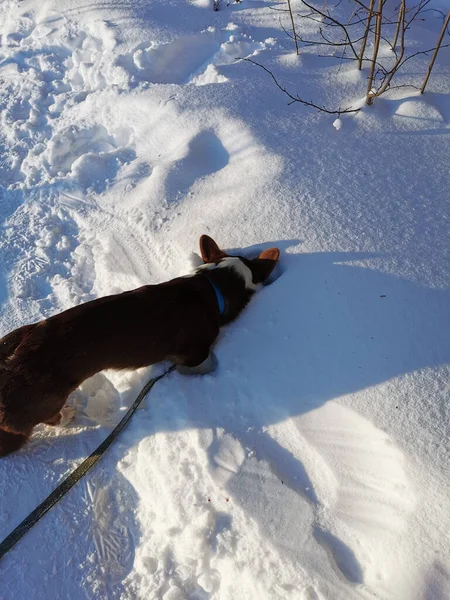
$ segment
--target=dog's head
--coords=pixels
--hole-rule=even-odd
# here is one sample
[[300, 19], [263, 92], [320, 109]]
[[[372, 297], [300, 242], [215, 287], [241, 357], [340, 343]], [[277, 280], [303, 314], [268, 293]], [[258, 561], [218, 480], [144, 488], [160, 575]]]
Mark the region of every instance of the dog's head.
[[246, 288], [253, 291], [257, 289], [258, 284], [266, 282], [277, 264], [281, 252], [276, 248], [272, 248], [265, 250], [257, 257], [253, 259], [248, 259], [241, 256], [231, 256], [221, 250], [215, 241], [207, 235], [202, 235], [199, 242], [201, 255], [204, 263], [203, 268], [208, 268], [207, 265], [234, 268], [244, 279], [246, 284]]

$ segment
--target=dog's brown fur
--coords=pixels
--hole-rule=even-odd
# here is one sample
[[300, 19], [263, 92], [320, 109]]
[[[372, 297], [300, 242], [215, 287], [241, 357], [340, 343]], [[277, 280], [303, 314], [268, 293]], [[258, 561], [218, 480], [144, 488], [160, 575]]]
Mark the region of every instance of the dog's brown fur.
[[[40, 322], [19, 328], [0, 340], [0, 456], [13, 452], [25, 444], [37, 423], [58, 424], [61, 418], [60, 412], [69, 394], [85, 380], [103, 369], [135, 369], [168, 359], [189, 367], [198, 365], [206, 359], [217, 336], [221, 325], [234, 319], [245, 306], [252, 294], [245, 286], [244, 280], [231, 269], [219, 268], [204, 271], [157, 285], [149, 285], [120, 294], [104, 297], [75, 307]], [[274, 248], [263, 252], [256, 260], [241, 259], [251, 271], [254, 284], [262, 282], [269, 276], [279, 257], [279, 251]], [[199, 240], [204, 263], [218, 263], [227, 256], [210, 237], [204, 235]], [[227, 305], [226, 313], [221, 317], [215, 292], [210, 280], [221, 289]]]

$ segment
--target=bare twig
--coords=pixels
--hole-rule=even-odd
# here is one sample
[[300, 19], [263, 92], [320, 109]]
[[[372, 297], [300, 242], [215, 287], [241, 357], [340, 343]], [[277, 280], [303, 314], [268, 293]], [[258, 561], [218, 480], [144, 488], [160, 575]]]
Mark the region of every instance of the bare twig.
[[421, 94], [423, 94], [432, 70], [443, 39], [448, 25], [450, 21], [450, 10], [447, 15], [441, 32], [433, 55], [429, 65], [425, 79], [420, 90]]
[[352, 57], [347, 57], [342, 55], [338, 56], [334, 55], [317, 55], [317, 57], [321, 58], [334, 59], [342, 61], [345, 60], [354, 61], [354, 58]]
[[362, 44], [358, 60], [358, 69], [361, 70], [364, 57], [364, 54], [370, 29], [372, 19], [373, 15], [373, 11], [375, 0], [370, 0], [370, 5], [369, 3], [367, 22]]
[[368, 85], [366, 95], [366, 104], [371, 105], [373, 101], [373, 97], [372, 90], [374, 82], [374, 77], [375, 67], [377, 60], [378, 53], [381, 35], [382, 19], [383, 4], [383, 0], [378, 0], [378, 10], [376, 16], [376, 24], [374, 42], [374, 48], [372, 60], [371, 64], [371, 68], [368, 80]]
[[432, 0], [420, 0], [419, 4], [414, 7], [410, 8], [412, 9], [405, 10], [405, 12], [412, 12], [412, 16], [411, 17], [406, 23], [407, 23], [405, 28], [407, 29], [409, 28], [411, 24], [431, 1]]
[[[348, 42], [343, 40], [343, 41], [336, 42], [326, 37], [322, 29], [323, 28], [319, 28], [319, 33], [321, 37], [325, 42], [328, 45], [339, 47], [340, 46], [348, 46]], [[353, 43], [356, 43], [362, 39], [363, 38], [359, 38], [358, 40], [353, 41]]]
[[302, 3], [307, 6], [310, 10], [326, 19], [330, 20], [329, 21], [342, 29], [349, 46], [355, 58], [358, 59], [358, 55], [355, 49], [352, 41], [345, 25], [344, 25], [332, 17], [328, 14], [323, 12], [307, 3], [306, 0], [302, 0]]
[[[308, 19], [315, 22], [328, 27], [350, 27], [359, 25], [367, 22], [367, 17], [362, 17], [356, 21], [350, 22], [350, 20], [344, 25], [341, 23], [336, 21], [332, 22], [327, 22], [323, 19], [317, 19], [313, 18], [312, 13], [310, 14], [303, 14], [297, 15], [301, 18]], [[354, 16], [352, 14], [351, 18]]]
[[401, 85], [392, 86], [391, 85], [389, 89], [392, 90], [406, 88], [412, 88], [416, 90], [420, 90], [421, 89], [417, 86], [412, 84], [399, 84]]
[[291, 99], [290, 104], [297, 102], [302, 104], [316, 109], [319, 111], [324, 112], [328, 114], [336, 114], [338, 115], [348, 113], [357, 113], [360, 109], [347, 108], [343, 109], [331, 110], [324, 107], [303, 99], [298, 96], [293, 95], [279, 84], [279, 83], [271, 71], [264, 66], [257, 62], [249, 58], [237, 57], [236, 56], [236, 60], [242, 60], [253, 64], [261, 68], [265, 71], [271, 76], [277, 87]]
[[[419, 55], [427, 55], [431, 52], [433, 52], [437, 49], [434, 47], [426, 50], [415, 52], [415, 53], [404, 58], [397, 70], [401, 67], [408, 61], [413, 58], [414, 58]], [[441, 44], [440, 48], [445, 48], [450, 47], [450, 43], [448, 43], [443, 45]], [[405, 29], [406, 31], [406, 26]]]
[[401, 4], [400, 5], [396, 30], [393, 42], [391, 46], [394, 51], [397, 45], [398, 37], [400, 30], [400, 29], [402, 25], [404, 29], [405, 23], [405, 0], [401, 0]]
[[400, 27], [400, 52], [397, 57], [395, 62], [387, 76], [384, 82], [374, 95], [374, 96], [378, 96], [382, 94], [390, 87], [390, 83], [393, 77], [396, 73], [401, 65], [405, 50], [405, 33], [406, 29], [405, 22], [405, 15], [404, 4], [405, 0], [402, 0], [403, 11], [400, 9], [399, 17]]
[[364, 4], [358, 0], [354, 0], [354, 2], [360, 6], [362, 8], [367, 11], [368, 11], [371, 9]]
[[292, 13], [291, 2], [290, 0], [287, 0], [289, 13], [290, 15], [292, 26], [293, 35], [295, 43], [296, 50], [296, 54], [299, 55], [299, 51], [297, 39], [297, 36], [295, 28], [294, 18]]
[[[324, 42], [311, 40], [306, 40], [296, 33], [297, 40], [304, 44], [306, 47], [318, 45], [319, 46], [323, 46], [344, 47], [348, 45], [348, 41], [335, 42], [325, 37], [322, 28], [319, 28], [319, 33]], [[294, 38], [293, 34], [288, 31], [283, 25], [280, 19], [280, 25], [286, 35], [292, 39]], [[359, 39], [353, 40], [353, 44], [358, 42], [363, 38], [357, 38]], [[352, 56], [351, 60], [355, 60]]]
[[[308, 14], [298, 14], [299, 18], [308, 19], [318, 24], [317, 33], [318, 40], [304, 39], [296, 32], [295, 23], [291, 0], [285, 0], [288, 8], [283, 12], [289, 12], [292, 26], [288, 31], [282, 26], [286, 34], [294, 40], [297, 54], [299, 53], [299, 41], [305, 46], [324, 46], [333, 47], [337, 50], [341, 48], [341, 52], [334, 52], [327, 58], [337, 58], [341, 61], [346, 60], [356, 60], [360, 71], [364, 61], [369, 61], [370, 65], [366, 95], [366, 104], [371, 105], [375, 97], [379, 96], [388, 90], [403, 87], [419, 88], [408, 84], [392, 86], [394, 77], [407, 61], [421, 54], [428, 55], [433, 54], [421, 91], [423, 93], [429, 79], [437, 55], [440, 49], [450, 46], [442, 43], [446, 32], [450, 34], [450, 11], [444, 18], [444, 23], [436, 47], [406, 55], [406, 46], [405, 39], [407, 31], [415, 19], [421, 19], [422, 13], [431, 10], [428, 6], [432, 0], [417, 0], [413, 6], [408, 7], [406, 0], [399, 0], [395, 11], [387, 17], [387, 0], [351, 0], [353, 8], [346, 23], [331, 15], [330, 11], [336, 9], [343, 0], [335, 0], [332, 7], [324, 0], [322, 10], [310, 4], [311, 0], [300, 0], [309, 10]], [[329, 114], [340, 114], [346, 112], [355, 112], [359, 109], [331, 110], [315, 104], [289, 92], [279, 84], [272, 72], [262, 65], [250, 59], [243, 59], [260, 67], [270, 74], [278, 88], [290, 98], [291, 103], [298, 102]], [[379, 58], [380, 43], [383, 39], [391, 48], [395, 59], [387, 61]], [[364, 58], [370, 35], [374, 35], [372, 58]], [[389, 39], [382, 35], [387, 25], [391, 25], [396, 28], [393, 40], [389, 33]], [[343, 35], [336, 35], [332, 33], [336, 28], [340, 29]], [[354, 36], [356, 26], [356, 31], [362, 36]], [[361, 48], [355, 51], [361, 41]], [[337, 53], [343, 56], [333, 56]]]

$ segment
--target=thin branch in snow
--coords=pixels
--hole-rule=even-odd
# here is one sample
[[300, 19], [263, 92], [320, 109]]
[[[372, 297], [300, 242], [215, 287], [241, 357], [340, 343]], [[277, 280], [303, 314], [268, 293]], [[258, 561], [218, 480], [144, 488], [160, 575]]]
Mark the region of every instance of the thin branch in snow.
[[352, 41], [345, 25], [341, 23], [332, 17], [329, 12], [325, 13], [307, 3], [306, 0], [302, 0], [302, 3], [306, 5], [311, 11], [321, 16], [342, 29], [349, 46], [355, 58], [358, 59], [358, 55], [355, 49]]
[[291, 4], [291, 0], [287, 0], [289, 13], [290, 15], [292, 26], [293, 37], [295, 42], [296, 52], [297, 56], [299, 55], [299, 51], [297, 39], [297, 34], [296, 34], [294, 18], [292, 12]]
[[277, 87], [291, 99], [291, 102], [288, 103], [289, 105], [297, 102], [302, 104], [316, 109], [319, 111], [324, 112], [328, 114], [335, 114], [339, 115], [347, 113], [354, 113], [359, 112], [360, 109], [347, 108], [343, 109], [331, 110], [324, 107], [303, 99], [298, 96], [294, 96], [287, 90], [281, 86], [277, 80], [272, 72], [264, 66], [257, 62], [249, 58], [237, 57], [236, 56], [236, 60], [242, 60], [253, 64], [261, 68], [265, 71], [271, 76]]
[[423, 83], [420, 89], [421, 94], [423, 94], [425, 90], [427, 83], [432, 71], [434, 64], [436, 58], [442, 43], [445, 33], [450, 22], [450, 10], [448, 13], [438, 40], [437, 45], [434, 52]]
[[376, 15], [376, 21], [375, 34], [373, 55], [371, 63], [371, 68], [368, 80], [368, 83], [366, 95], [366, 104], [371, 105], [373, 101], [373, 93], [372, 89], [374, 84], [375, 68], [377, 61], [379, 47], [381, 35], [382, 19], [383, 4], [383, 0], [378, 0], [378, 9]]
[[405, 50], [405, 33], [406, 29], [405, 18], [405, 0], [402, 0], [402, 3], [399, 14], [400, 32], [400, 52], [395, 62], [381, 87], [377, 91], [373, 96], [378, 96], [382, 94], [390, 87], [390, 83], [393, 77], [396, 73], [401, 65]]
[[404, 29], [405, 23], [405, 12], [406, 8], [405, 4], [405, 0], [401, 0], [397, 23], [396, 30], [393, 42], [391, 46], [394, 51], [396, 47], [401, 26], [403, 26], [403, 30]]
[[374, 6], [375, 0], [370, 0], [370, 4], [368, 10], [368, 14], [365, 33], [364, 32], [363, 40], [358, 60], [358, 68], [360, 71], [362, 67], [362, 63], [364, 59], [364, 54], [370, 29], [373, 16], [374, 12]]

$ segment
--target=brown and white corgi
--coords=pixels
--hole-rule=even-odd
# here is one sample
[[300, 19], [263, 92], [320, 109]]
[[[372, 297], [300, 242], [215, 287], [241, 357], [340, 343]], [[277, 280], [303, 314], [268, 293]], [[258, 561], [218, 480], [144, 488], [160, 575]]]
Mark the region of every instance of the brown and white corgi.
[[25, 444], [36, 424], [62, 425], [73, 417], [74, 409], [64, 406], [68, 397], [84, 380], [105, 369], [135, 369], [166, 360], [176, 362], [179, 372], [206, 373], [216, 368], [211, 348], [217, 337], [221, 326], [235, 319], [244, 308], [259, 285], [269, 277], [279, 259], [279, 250], [275, 248], [268, 249], [252, 260], [241, 257], [226, 255], [210, 237], [203, 235], [200, 239], [200, 250], [204, 264], [197, 268], [192, 276], [182, 277], [157, 285], [147, 285], [134, 290], [97, 299], [74, 307], [40, 322], [22, 327], [10, 333], [0, 340], [0, 456], [13, 452]]

